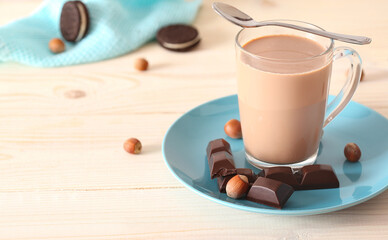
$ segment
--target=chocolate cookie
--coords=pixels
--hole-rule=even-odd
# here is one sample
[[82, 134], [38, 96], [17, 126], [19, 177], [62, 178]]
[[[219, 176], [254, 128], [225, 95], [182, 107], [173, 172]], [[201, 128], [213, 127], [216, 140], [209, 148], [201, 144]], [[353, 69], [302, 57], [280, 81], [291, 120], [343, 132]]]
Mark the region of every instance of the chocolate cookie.
[[87, 33], [89, 26], [89, 18], [88, 11], [85, 5], [80, 1], [69, 1], [64, 4], [62, 10], [60, 20], [60, 28], [63, 38], [71, 42], [76, 42], [82, 39]]
[[169, 50], [182, 52], [191, 50], [194, 47], [200, 42], [200, 38], [197, 30], [193, 27], [188, 25], [177, 24], [175, 25], [170, 25], [162, 28], [158, 31], [157, 36], [157, 40], [161, 46]]

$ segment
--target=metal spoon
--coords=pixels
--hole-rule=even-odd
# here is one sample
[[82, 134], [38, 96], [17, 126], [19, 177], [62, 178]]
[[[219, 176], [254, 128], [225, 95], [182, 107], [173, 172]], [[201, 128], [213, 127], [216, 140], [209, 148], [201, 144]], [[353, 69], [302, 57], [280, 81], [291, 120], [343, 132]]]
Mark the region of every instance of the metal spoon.
[[270, 21], [266, 21], [258, 22], [254, 20], [249, 16], [243, 12], [232, 6], [227, 4], [218, 2], [214, 2], [212, 6], [215, 11], [220, 15], [231, 22], [235, 24], [244, 28], [249, 28], [267, 26], [278, 26], [285, 27], [307, 32], [321, 36], [345, 42], [362, 45], [371, 43], [372, 39], [367, 37], [361, 36], [357, 36], [334, 33], [300, 26], [286, 23]]

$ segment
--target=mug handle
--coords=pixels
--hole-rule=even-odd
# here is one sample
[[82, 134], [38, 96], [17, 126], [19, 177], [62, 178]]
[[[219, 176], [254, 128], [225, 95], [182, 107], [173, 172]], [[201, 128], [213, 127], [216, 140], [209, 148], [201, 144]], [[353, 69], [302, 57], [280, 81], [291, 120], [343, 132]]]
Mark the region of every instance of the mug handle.
[[362, 69], [362, 61], [359, 55], [356, 51], [351, 48], [347, 47], [339, 47], [334, 49], [333, 62], [341, 58], [346, 57], [349, 59], [350, 65], [349, 73], [346, 81], [344, 85], [340, 91], [332, 101], [327, 105], [326, 110], [326, 118], [324, 122], [323, 127], [324, 127], [334, 119], [345, 107], [350, 101], [356, 90], [360, 80]]

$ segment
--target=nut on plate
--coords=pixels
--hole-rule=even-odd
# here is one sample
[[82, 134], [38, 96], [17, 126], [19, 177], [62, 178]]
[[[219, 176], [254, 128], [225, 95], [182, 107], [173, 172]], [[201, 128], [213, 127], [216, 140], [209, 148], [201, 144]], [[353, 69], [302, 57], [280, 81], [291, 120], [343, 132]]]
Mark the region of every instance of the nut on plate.
[[358, 145], [354, 143], [347, 143], [344, 149], [344, 154], [347, 160], [351, 162], [357, 162], [361, 157], [361, 151]]
[[142, 145], [140, 141], [138, 139], [134, 138], [130, 138], [125, 141], [124, 146], [125, 151], [126, 151], [131, 154], [138, 154], [140, 153], [142, 149]]
[[224, 126], [224, 130], [227, 135], [232, 138], [237, 139], [242, 138], [242, 134], [241, 125], [240, 121], [236, 119], [230, 119]]
[[149, 64], [147, 60], [143, 58], [139, 58], [135, 60], [134, 65], [135, 69], [136, 69], [140, 71], [144, 71], [148, 69], [148, 66]]
[[[360, 82], [364, 80], [364, 77], [365, 73], [364, 69], [362, 69], [360, 78]], [[346, 76], [348, 76], [350, 71], [349, 70], [348, 68], [345, 73]]]
[[227, 196], [231, 197], [232, 198], [240, 198], [244, 196], [247, 192], [249, 188], [249, 183], [248, 178], [244, 175], [237, 175], [235, 176], [229, 180], [226, 186], [226, 190]]
[[63, 41], [61, 39], [57, 38], [54, 38], [50, 40], [49, 44], [49, 48], [51, 52], [56, 53], [60, 53], [65, 51], [65, 45]]

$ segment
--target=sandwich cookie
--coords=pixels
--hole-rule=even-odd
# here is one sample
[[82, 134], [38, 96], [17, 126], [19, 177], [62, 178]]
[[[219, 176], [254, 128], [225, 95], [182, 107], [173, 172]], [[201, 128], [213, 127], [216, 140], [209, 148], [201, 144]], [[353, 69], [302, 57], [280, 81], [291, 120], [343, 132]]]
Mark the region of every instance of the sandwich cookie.
[[60, 28], [63, 38], [71, 42], [76, 42], [81, 40], [87, 33], [89, 26], [89, 16], [88, 11], [85, 5], [80, 1], [70, 1], [65, 3], [62, 9], [60, 20]]
[[179, 24], [174, 25], [170, 25], [162, 28], [158, 31], [157, 36], [157, 40], [160, 45], [164, 48], [169, 49], [167, 50], [182, 52], [191, 50], [194, 47], [200, 42], [200, 38], [198, 32], [194, 27], [187, 25]]

